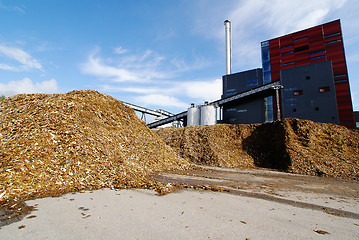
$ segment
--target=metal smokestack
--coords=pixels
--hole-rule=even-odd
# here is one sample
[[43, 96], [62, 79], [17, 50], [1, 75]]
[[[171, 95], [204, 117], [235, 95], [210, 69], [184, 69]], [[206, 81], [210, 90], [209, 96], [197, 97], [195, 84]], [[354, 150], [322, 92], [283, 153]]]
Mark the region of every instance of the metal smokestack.
[[232, 73], [232, 67], [231, 50], [231, 23], [229, 20], [225, 20], [224, 22], [225, 28], [225, 32], [226, 50], [226, 75], [227, 75]]

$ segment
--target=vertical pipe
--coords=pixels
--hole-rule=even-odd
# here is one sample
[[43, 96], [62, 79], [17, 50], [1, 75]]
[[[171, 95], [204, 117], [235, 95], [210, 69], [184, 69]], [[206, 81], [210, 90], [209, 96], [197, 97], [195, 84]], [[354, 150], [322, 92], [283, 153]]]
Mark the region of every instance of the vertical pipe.
[[225, 28], [225, 32], [226, 50], [226, 75], [231, 74], [232, 72], [232, 65], [231, 60], [232, 62], [231, 55], [231, 23], [229, 20], [225, 20], [224, 22]]
[[280, 99], [279, 90], [283, 87], [281, 86], [275, 86], [274, 88], [276, 92], [276, 97], [277, 113], [277, 120], [281, 120], [281, 116], [280, 103]]

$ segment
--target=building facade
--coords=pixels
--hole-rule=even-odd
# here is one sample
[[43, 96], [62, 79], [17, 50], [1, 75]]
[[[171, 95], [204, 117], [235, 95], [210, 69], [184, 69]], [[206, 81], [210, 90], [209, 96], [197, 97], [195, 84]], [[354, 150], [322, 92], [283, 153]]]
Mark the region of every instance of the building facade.
[[339, 124], [337, 105], [335, 93], [335, 86], [332, 73], [332, 65], [331, 61], [326, 61], [281, 70], [281, 84], [283, 87], [281, 97], [281, 112], [283, 118], [295, 118], [306, 119], [318, 122], [322, 122]]
[[[223, 118], [226, 123], [235, 124], [260, 123], [265, 121], [264, 115], [265, 113], [264, 109], [265, 107], [263, 98], [249, 98], [244, 101], [238, 102], [234, 102], [230, 104], [223, 106]], [[242, 72], [223, 76], [222, 80], [223, 86], [223, 93], [222, 98], [226, 98], [249, 90], [263, 85], [263, 81], [262, 76], [263, 76], [262, 69], [258, 68], [256, 69], [250, 70]]]
[[[342, 33], [340, 20], [336, 20], [331, 22], [290, 34], [262, 42], [261, 44], [262, 56], [263, 78], [264, 83], [276, 81], [280, 81], [282, 71], [300, 66], [309, 65], [320, 62], [331, 61], [332, 69], [332, 73], [334, 81], [334, 88], [337, 105], [339, 124], [350, 128], [354, 128], [354, 118], [349, 83]], [[274, 115], [274, 119], [277, 119], [276, 112], [276, 98], [273, 96]]]
[[[228, 106], [223, 107], [223, 122], [232, 123], [252, 123], [272, 121], [282, 117], [293, 117], [321, 122], [336, 123], [351, 128], [355, 128], [355, 124], [346, 63], [340, 20], [331, 22], [273, 39], [261, 42], [262, 64], [262, 69], [255, 69], [239, 73], [223, 76], [223, 93], [222, 98], [245, 91], [251, 88], [278, 81], [284, 86], [279, 95], [278, 101], [276, 95], [261, 96]], [[258, 77], [260, 71], [262, 76]]]

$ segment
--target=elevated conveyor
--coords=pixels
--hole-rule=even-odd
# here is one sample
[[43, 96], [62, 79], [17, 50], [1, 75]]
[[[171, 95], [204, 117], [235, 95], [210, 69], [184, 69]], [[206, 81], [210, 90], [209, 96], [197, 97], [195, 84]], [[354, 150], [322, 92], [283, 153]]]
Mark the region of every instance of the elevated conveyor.
[[[281, 86], [279, 81], [277, 81], [246, 91], [238, 94], [222, 99], [210, 103], [208, 104], [212, 104], [215, 106], [219, 107], [238, 101], [246, 101], [250, 97], [265, 97], [270, 96], [274, 94], [276, 90], [280, 89], [283, 86]], [[180, 113], [161, 120], [147, 124], [148, 128], [155, 128], [162, 125], [178, 120], [185, 119], [187, 116], [187, 111], [185, 111]]]

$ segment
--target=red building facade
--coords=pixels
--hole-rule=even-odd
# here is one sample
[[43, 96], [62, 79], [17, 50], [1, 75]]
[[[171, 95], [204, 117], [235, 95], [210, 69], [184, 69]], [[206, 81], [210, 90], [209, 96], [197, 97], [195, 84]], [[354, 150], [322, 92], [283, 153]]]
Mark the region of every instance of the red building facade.
[[[263, 79], [264, 83], [279, 81], [281, 70], [294, 67], [301, 66], [324, 61], [331, 61], [332, 67], [339, 120], [339, 124], [351, 128], [355, 128], [355, 124], [350, 91], [347, 68], [342, 35], [340, 20], [336, 20], [331, 22], [280, 37], [262, 42]], [[273, 96], [273, 109], [274, 119], [277, 118], [276, 100]]]

